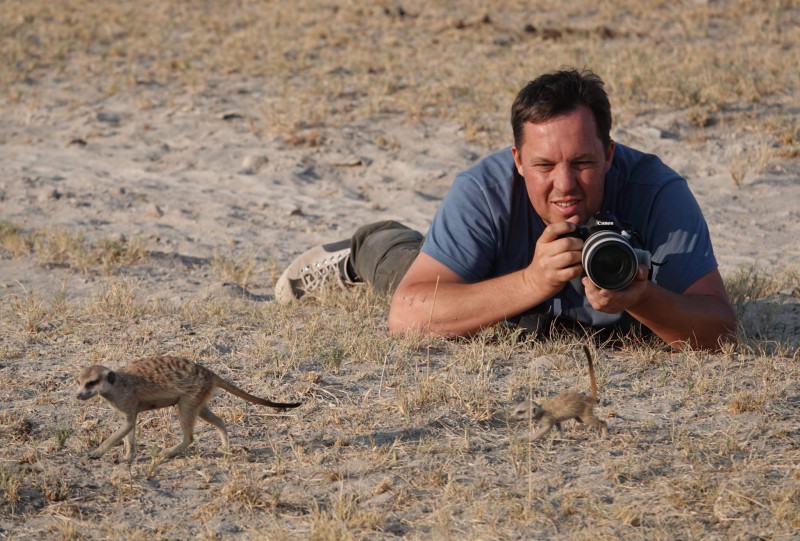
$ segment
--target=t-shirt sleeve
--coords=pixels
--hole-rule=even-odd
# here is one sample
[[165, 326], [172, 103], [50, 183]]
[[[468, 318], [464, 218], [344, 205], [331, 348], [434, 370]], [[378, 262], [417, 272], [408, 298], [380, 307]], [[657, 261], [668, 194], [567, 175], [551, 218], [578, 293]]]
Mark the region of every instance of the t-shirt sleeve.
[[683, 179], [679, 179], [665, 185], [654, 200], [647, 234], [647, 244], [652, 253], [653, 269], [653, 281], [671, 291], [681, 294], [698, 279], [718, 266], [714, 255], [708, 227], [696, 200]]
[[473, 283], [486, 279], [491, 271], [496, 249], [498, 245], [498, 237], [487, 195], [470, 176], [463, 173], [456, 177], [452, 187], [437, 210], [421, 251], [447, 267], [468, 283]]

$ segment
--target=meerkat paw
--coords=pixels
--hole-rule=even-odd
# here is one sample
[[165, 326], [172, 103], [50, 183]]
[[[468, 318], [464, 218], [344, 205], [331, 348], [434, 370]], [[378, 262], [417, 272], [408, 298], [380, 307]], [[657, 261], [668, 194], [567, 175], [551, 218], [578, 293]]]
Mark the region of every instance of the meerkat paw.
[[190, 442], [181, 442], [168, 450], [162, 455], [166, 458], [173, 458], [184, 451], [188, 446]]

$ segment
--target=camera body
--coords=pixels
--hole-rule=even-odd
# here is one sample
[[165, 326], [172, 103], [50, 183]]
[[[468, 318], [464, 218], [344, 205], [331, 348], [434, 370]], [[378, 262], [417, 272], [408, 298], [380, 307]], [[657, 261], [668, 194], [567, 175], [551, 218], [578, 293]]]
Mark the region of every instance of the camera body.
[[644, 265], [652, 271], [651, 255], [649, 251], [632, 247], [631, 240], [633, 233], [621, 227], [614, 216], [608, 213], [602, 213], [592, 218], [584, 225], [579, 225], [574, 232], [561, 236], [581, 238], [584, 242], [581, 259], [585, 273], [594, 284], [601, 289], [612, 290], [624, 289], [634, 280], [639, 265]]

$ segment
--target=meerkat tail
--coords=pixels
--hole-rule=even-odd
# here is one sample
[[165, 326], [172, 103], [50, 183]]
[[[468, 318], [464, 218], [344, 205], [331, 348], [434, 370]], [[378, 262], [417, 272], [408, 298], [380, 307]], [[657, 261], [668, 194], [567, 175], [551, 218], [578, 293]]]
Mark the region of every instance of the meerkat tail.
[[591, 389], [591, 399], [593, 403], [596, 399], [597, 393], [597, 388], [593, 365], [592, 357], [588, 346], [583, 345], [583, 349], [588, 361], [588, 368], [590, 377]]
[[287, 403], [275, 402], [270, 400], [258, 397], [249, 393], [217, 376], [215, 382], [217, 386], [225, 390], [238, 397], [255, 404], [276, 408], [284, 409], [297, 407], [301, 405], [301, 402]]

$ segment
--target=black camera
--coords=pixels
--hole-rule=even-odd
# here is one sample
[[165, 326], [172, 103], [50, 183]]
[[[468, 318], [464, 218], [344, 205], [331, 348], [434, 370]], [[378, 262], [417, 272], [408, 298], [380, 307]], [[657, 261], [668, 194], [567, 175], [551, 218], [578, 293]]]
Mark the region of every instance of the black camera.
[[606, 213], [597, 215], [589, 220], [585, 225], [579, 225], [576, 230], [561, 237], [576, 237], [585, 241], [582, 251], [581, 262], [587, 276], [599, 288], [609, 290], [625, 289], [634, 279], [639, 265], [644, 265], [651, 270], [651, 252], [633, 247], [631, 241], [633, 233], [621, 227], [614, 216]]

